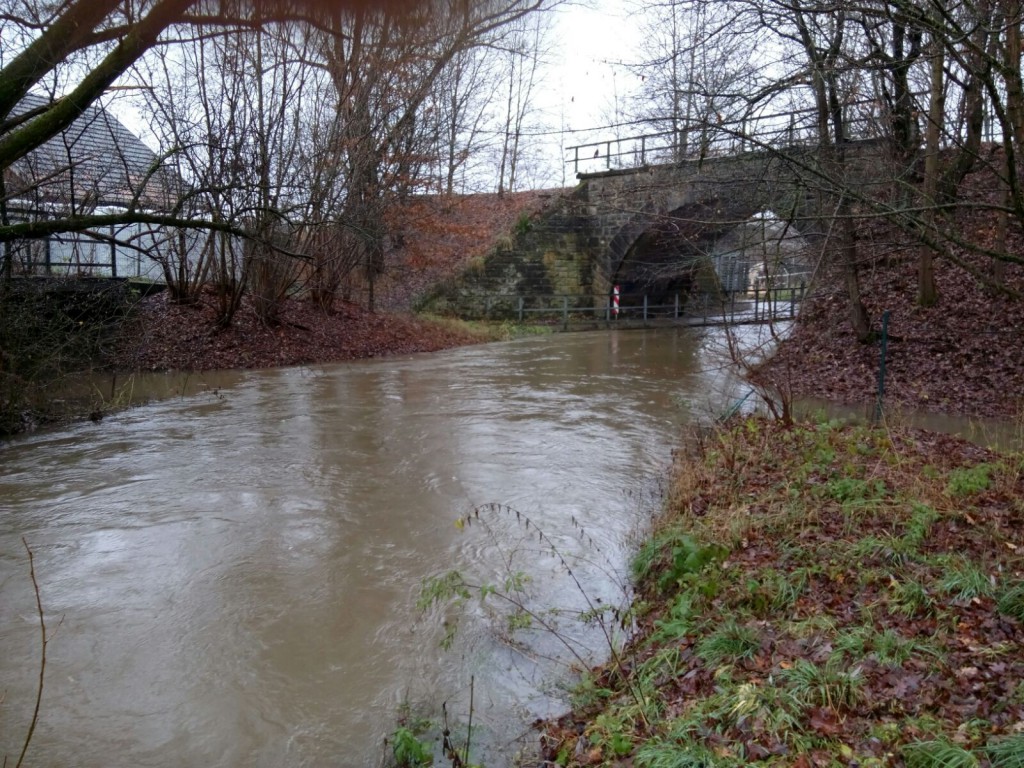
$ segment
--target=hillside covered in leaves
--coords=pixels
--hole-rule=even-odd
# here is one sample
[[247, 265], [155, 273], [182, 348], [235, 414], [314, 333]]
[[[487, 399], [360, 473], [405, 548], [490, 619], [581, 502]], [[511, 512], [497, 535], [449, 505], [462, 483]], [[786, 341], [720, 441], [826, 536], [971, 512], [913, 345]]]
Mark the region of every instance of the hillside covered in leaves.
[[445, 197], [415, 197], [390, 212], [395, 235], [385, 257], [385, 268], [375, 287], [377, 312], [365, 310], [365, 285], [359, 274], [353, 274], [349, 290], [351, 301], [338, 300], [327, 310], [300, 296], [283, 301], [278, 322], [272, 325], [259, 321], [248, 296], [228, 327], [218, 326], [215, 293], [205, 292], [195, 304], [177, 305], [161, 294], [143, 301], [119, 343], [110, 350], [109, 363], [120, 370], [198, 370], [252, 368], [322, 363], [395, 354], [432, 351], [487, 340], [487, 333], [472, 333], [465, 328], [418, 318], [409, 313], [418, 295], [452, 275], [485, 252], [498, 238], [512, 229], [519, 218], [537, 210], [552, 193], [530, 192], [500, 196], [487, 194]]
[[1000, 279], [987, 283], [995, 264], [980, 252], [1005, 248], [1010, 254], [1024, 254], [1024, 237], [1018, 228], [1007, 228], [1005, 243], [998, 243], [1000, 194], [989, 167], [984, 165], [966, 178], [959, 190], [960, 202], [948, 211], [949, 228], [972, 248], [950, 245], [950, 258], [936, 257], [935, 266], [938, 302], [927, 308], [917, 302], [917, 276], [920, 242], [887, 219], [866, 217], [857, 224], [857, 247], [862, 294], [875, 334], [872, 344], [859, 343], [849, 324], [846, 293], [840, 275], [824, 270], [817, 276], [793, 334], [783, 344], [761, 375], [791, 394], [849, 403], [871, 402], [876, 394], [883, 312], [889, 311], [886, 394], [887, 402], [913, 409], [1009, 418], [1024, 411], [1024, 264], [1004, 262]]

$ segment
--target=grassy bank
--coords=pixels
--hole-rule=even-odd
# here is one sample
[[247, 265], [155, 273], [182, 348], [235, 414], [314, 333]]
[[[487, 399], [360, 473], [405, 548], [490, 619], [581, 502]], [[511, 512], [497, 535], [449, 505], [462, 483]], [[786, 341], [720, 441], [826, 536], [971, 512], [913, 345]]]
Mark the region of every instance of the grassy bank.
[[996, 454], [947, 435], [822, 423], [787, 427], [760, 419], [749, 419], [691, 438], [676, 464], [666, 514], [633, 563], [640, 590], [634, 607], [641, 631], [617, 660], [587, 676], [576, 691], [573, 712], [549, 726], [543, 738], [546, 759], [557, 765], [613, 765], [664, 768], [688, 766], [1024, 766], [1024, 455]]

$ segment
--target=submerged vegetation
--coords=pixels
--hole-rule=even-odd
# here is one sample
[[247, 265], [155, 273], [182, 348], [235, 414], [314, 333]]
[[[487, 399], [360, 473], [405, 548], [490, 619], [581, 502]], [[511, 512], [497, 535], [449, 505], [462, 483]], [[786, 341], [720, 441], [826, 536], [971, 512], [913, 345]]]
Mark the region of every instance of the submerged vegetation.
[[953, 437], [895, 429], [876, 429], [833, 422], [790, 426], [750, 417], [709, 433], [694, 434], [676, 465], [666, 513], [633, 562], [639, 592], [634, 607], [640, 630], [613, 662], [584, 676], [570, 714], [546, 726], [542, 739], [547, 764], [566, 766], [597, 765], [661, 768], [762, 765], [813, 766], [1022, 766], [1024, 757], [1024, 454], [996, 454]]

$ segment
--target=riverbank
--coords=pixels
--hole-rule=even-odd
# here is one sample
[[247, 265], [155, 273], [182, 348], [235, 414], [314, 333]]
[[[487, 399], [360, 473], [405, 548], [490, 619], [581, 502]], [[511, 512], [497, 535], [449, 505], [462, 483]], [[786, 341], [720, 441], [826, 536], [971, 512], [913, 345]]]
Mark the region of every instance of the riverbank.
[[752, 417], [710, 433], [690, 434], [674, 468], [665, 515], [633, 563], [639, 591], [633, 609], [640, 629], [617, 660], [587, 674], [574, 693], [574, 711], [543, 729], [544, 758], [561, 766], [885, 766], [1021, 766], [1024, 753], [1024, 455], [997, 454], [957, 438], [918, 431], [874, 429], [831, 422], [791, 426]]
[[[796, 326], [761, 374], [794, 397], [809, 397], [849, 404], [871, 403], [876, 397], [883, 315], [888, 312], [886, 400], [889, 405], [916, 410], [1008, 419], [1024, 412], [1024, 265], [1015, 257], [1000, 264], [963, 246], [950, 246], [950, 253], [935, 257], [934, 266], [938, 300], [932, 307], [922, 307], [917, 300], [920, 245], [913, 235], [880, 218], [860, 221], [857, 228], [857, 269], [860, 291], [875, 338], [872, 344], [859, 343], [850, 327], [847, 295], [843, 275], [823, 271], [814, 281]], [[976, 247], [1015, 255], [1024, 252], [1024, 234], [1012, 226], [999, 240], [1000, 185], [984, 164], [969, 175], [957, 192], [962, 203], [949, 211], [951, 230]]]
[[303, 300], [284, 301], [278, 322], [271, 326], [261, 322], [246, 299], [228, 328], [219, 327], [216, 322], [216, 296], [204, 293], [197, 305], [172, 304], [165, 293], [143, 300], [107, 360], [112, 368], [123, 371], [204, 371], [222, 369], [242, 369], [315, 364], [431, 351], [494, 340], [495, 330], [396, 312], [371, 313], [357, 305], [340, 301], [329, 311]]
[[[127, 396], [137, 375], [158, 372], [191, 373], [323, 364], [376, 357], [427, 352], [507, 338], [515, 329], [505, 327], [476, 325], [400, 312], [370, 313], [356, 305], [340, 302], [328, 312], [305, 300], [284, 301], [277, 324], [269, 325], [259, 320], [246, 299], [228, 327], [217, 325], [216, 295], [205, 293], [196, 304], [183, 305], [170, 302], [164, 293], [134, 301], [125, 316], [105, 325], [83, 325], [69, 333], [63, 349], [47, 350], [55, 362], [49, 375], [36, 378], [0, 377], [7, 390], [0, 392], [0, 435], [31, 431], [42, 426], [64, 424], [87, 418], [96, 421], [135, 402]], [[76, 345], [86, 352], [74, 361], [65, 350]], [[101, 377], [109, 378], [110, 386], [96, 387], [94, 382]]]

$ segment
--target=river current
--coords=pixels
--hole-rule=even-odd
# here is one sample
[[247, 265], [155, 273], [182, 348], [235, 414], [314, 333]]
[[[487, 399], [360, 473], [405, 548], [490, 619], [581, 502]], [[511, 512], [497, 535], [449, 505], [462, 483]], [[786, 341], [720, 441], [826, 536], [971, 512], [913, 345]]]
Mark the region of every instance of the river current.
[[[189, 379], [194, 395], [171, 397], [91, 423], [25, 437], [0, 446], [0, 754], [16, 761], [34, 704], [40, 651], [38, 619], [23, 538], [31, 548], [50, 637], [40, 718], [26, 766], [359, 766], [380, 764], [384, 739], [401, 717], [440, 720], [443, 702], [454, 733], [461, 734], [473, 710], [475, 757], [497, 767], [522, 745], [537, 742], [527, 723], [565, 709], [566, 670], [578, 660], [599, 660], [608, 648], [601, 631], [568, 618], [572, 612], [625, 601], [629, 550], [659, 504], [658, 486], [683, 423], [729, 408], [744, 391], [726, 371], [724, 349], [712, 333], [674, 330], [564, 334], [413, 356], [316, 367], [233, 373]], [[426, 580], [455, 569], [471, 582], [500, 586], [524, 573], [522, 603], [534, 613], [529, 629], [500, 598], [420, 611], [416, 603]]]

